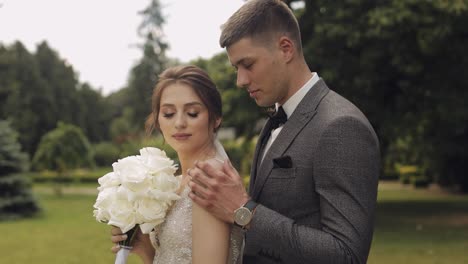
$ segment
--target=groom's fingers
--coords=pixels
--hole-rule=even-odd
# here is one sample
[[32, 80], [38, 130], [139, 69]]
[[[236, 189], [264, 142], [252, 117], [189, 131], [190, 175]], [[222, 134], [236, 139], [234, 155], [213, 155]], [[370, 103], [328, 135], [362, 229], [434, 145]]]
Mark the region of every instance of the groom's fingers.
[[193, 191], [188, 194], [188, 195], [191, 200], [200, 206], [204, 208], [207, 208], [209, 203], [208, 202], [208, 201], [199, 196], [199, 194]]
[[214, 179], [209, 177], [205, 172], [200, 169], [196, 167], [194, 168], [189, 170], [187, 174], [192, 178], [190, 179], [196, 183], [196, 184], [200, 185], [205, 188], [208, 188], [213, 184], [214, 180]]
[[226, 160], [223, 164], [223, 170], [226, 175], [232, 179], [235, 179], [240, 177], [236, 169], [235, 169], [230, 161], [231, 160]]
[[222, 172], [220, 168], [216, 168], [209, 162], [203, 161], [199, 161], [195, 163], [195, 167], [204, 172], [204, 175], [208, 178], [220, 179], [221, 178], [226, 175]]
[[192, 179], [193, 180], [190, 180], [189, 184], [188, 184], [190, 188], [192, 193], [196, 196], [204, 200], [208, 199], [207, 198], [207, 195], [208, 189]]

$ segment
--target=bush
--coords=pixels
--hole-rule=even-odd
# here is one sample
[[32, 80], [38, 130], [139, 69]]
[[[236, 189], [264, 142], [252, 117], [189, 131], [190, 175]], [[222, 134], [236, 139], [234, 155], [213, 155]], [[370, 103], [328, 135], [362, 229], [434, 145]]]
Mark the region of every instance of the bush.
[[74, 125], [59, 122], [57, 128], [50, 131], [42, 137], [38, 148], [33, 159], [33, 167], [36, 169], [42, 170], [46, 169], [55, 170], [66, 173], [67, 170], [85, 166], [93, 167], [94, 165], [93, 155], [90, 144], [88, 140], [80, 128]]
[[256, 143], [257, 141], [257, 137], [251, 138], [253, 139], [248, 140], [244, 137], [239, 137], [238, 139], [232, 140], [223, 141], [223, 145], [230, 158], [230, 159], [234, 166], [239, 172], [243, 177], [250, 175], [250, 171], [255, 150]]
[[412, 184], [414, 187], [419, 188], [423, 188], [428, 187], [431, 182], [430, 178], [424, 174], [422, 169], [416, 166], [412, 165], [398, 165], [397, 164], [396, 169], [399, 175], [400, 182], [404, 184]]
[[112, 171], [111, 163], [109, 165], [95, 169], [89, 170], [91, 169], [77, 169], [68, 171], [68, 177], [58, 177], [57, 172], [51, 171], [45, 171], [28, 173], [29, 178], [31, 178], [34, 182], [39, 183], [97, 183], [98, 179], [107, 173]]
[[430, 182], [430, 181], [427, 177], [420, 175], [415, 175], [411, 177], [410, 176], [410, 181], [412, 185], [416, 188], [426, 188], [429, 186]]
[[418, 174], [418, 167], [410, 165], [402, 165], [398, 164], [394, 167], [396, 167], [396, 170], [399, 176], [399, 179], [402, 184], [410, 184], [411, 182], [411, 177], [412, 177], [417, 174]]
[[94, 151], [94, 159], [97, 166], [109, 166], [114, 162], [120, 157], [120, 151], [118, 147], [114, 144], [110, 142], [102, 142], [97, 144], [96, 143], [93, 147]]

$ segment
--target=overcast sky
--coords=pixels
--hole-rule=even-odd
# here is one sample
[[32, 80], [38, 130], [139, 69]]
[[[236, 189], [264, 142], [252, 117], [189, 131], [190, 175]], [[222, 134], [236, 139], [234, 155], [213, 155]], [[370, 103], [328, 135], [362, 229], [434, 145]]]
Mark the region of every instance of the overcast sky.
[[[45, 39], [49, 46], [58, 52], [61, 58], [67, 60], [78, 74], [80, 82], [87, 82], [96, 88], [101, 88], [105, 95], [126, 85], [128, 74], [131, 67], [141, 55], [141, 51], [134, 47], [134, 44], [143, 42], [138, 37], [136, 31], [142, 17], [136, 13], [148, 5], [151, 0], [0, 0], [0, 42], [5, 45], [10, 45], [16, 40], [20, 41], [27, 47], [30, 52], [34, 52], [37, 44]], [[217, 53], [223, 51], [218, 44], [221, 24], [226, 21], [229, 16], [242, 5], [243, 0], [159, 0], [163, 7], [162, 12], [166, 19], [166, 23], [163, 29], [170, 47], [167, 55], [185, 62], [199, 57], [208, 58]]]

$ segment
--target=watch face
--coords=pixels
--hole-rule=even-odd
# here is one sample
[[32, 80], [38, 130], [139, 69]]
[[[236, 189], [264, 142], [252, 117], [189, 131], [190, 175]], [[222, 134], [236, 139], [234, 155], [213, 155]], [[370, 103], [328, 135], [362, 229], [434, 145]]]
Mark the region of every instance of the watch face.
[[234, 220], [238, 225], [243, 226], [247, 225], [250, 221], [252, 216], [252, 214], [249, 209], [245, 208], [246, 207], [241, 207], [235, 211]]

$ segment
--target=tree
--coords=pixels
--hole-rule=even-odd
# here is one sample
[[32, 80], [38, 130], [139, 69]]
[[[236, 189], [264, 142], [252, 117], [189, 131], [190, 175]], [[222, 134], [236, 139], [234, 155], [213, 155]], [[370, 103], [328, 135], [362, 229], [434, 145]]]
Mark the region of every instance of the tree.
[[24, 173], [28, 168], [28, 157], [26, 153], [21, 152], [21, 148], [18, 142], [16, 132], [12, 130], [8, 122], [4, 120], [0, 120], [0, 220], [12, 219], [31, 216], [38, 212], [39, 208], [31, 192], [31, 186], [29, 181]]
[[83, 128], [93, 142], [110, 139], [108, 126], [112, 117], [111, 106], [103, 97], [100, 92], [95, 90], [88, 83], [80, 84], [72, 67], [64, 60], [60, 58], [57, 52], [50, 48], [46, 42], [39, 44], [35, 54], [30, 54], [19, 41], [9, 47], [5, 47], [0, 44], [0, 118], [10, 120], [13, 128], [19, 132], [19, 140], [24, 149], [31, 155], [35, 153], [40, 140], [43, 135], [54, 128], [58, 121], [74, 124]]
[[80, 100], [77, 88], [78, 88], [78, 80], [72, 67], [66, 61], [62, 60], [56, 52], [50, 48], [46, 42], [44, 41], [37, 46], [37, 50], [35, 56], [40, 74], [41, 78], [46, 84], [52, 95], [53, 101], [49, 108], [49, 112], [43, 114], [53, 120], [52, 127], [54, 126], [58, 120], [68, 123], [79, 124], [80, 116], [83, 112], [75, 110], [79, 108], [79, 102]]
[[236, 81], [237, 76], [234, 68], [230, 63], [226, 54], [225, 53], [221, 53], [208, 60], [198, 59], [192, 62], [193, 63], [201, 68], [206, 70], [219, 90], [222, 96], [223, 106], [223, 127], [235, 127], [237, 136], [245, 136], [248, 138], [255, 136], [258, 132], [258, 128], [255, 124], [263, 117], [267, 117], [266, 113], [266, 109], [262, 109], [257, 106], [254, 100], [251, 99], [245, 89], [241, 89], [237, 88]]
[[149, 5], [139, 13], [144, 18], [138, 29], [138, 33], [140, 37], [144, 38], [144, 42], [142, 46], [143, 55], [139, 62], [131, 69], [128, 87], [131, 107], [134, 109], [134, 124], [140, 126], [143, 130], [143, 125], [147, 117], [151, 111], [151, 99], [152, 91], [157, 81], [157, 77], [165, 68], [168, 61], [165, 53], [168, 47], [164, 39], [162, 27], [164, 23], [164, 19], [161, 10], [161, 6], [158, 0], [151, 0]]
[[[91, 142], [98, 142], [110, 139], [109, 128], [112, 118], [111, 106], [107, 100], [106, 101], [100, 91], [95, 91], [89, 84], [86, 83], [79, 85], [78, 92], [80, 115], [78, 123]], [[118, 106], [114, 107], [118, 109]]]
[[[59, 182], [63, 181], [69, 170], [72, 169], [82, 167], [90, 167], [94, 166], [93, 155], [90, 144], [80, 128], [76, 126], [59, 122], [57, 127], [43, 136], [33, 159], [33, 167], [37, 170], [45, 170], [43, 169], [57, 171], [59, 179], [58, 180]], [[59, 195], [61, 194], [61, 189], [59, 185], [56, 190]]]
[[387, 159], [387, 151], [401, 139], [411, 139], [408, 157], [419, 157], [414, 159], [418, 166], [423, 167], [441, 183], [447, 185], [460, 184], [463, 190], [468, 191], [468, 181], [464, 175], [468, 165], [468, 155], [465, 150], [468, 146], [467, 134], [468, 114], [462, 98], [466, 98], [468, 79], [459, 77], [468, 71], [467, 37], [468, 7], [467, 1], [432, 1], [416, 0], [366, 1], [307, 1], [302, 15], [299, 19], [306, 58], [312, 69], [318, 71], [331, 88], [342, 94], [358, 105], [369, 118], [379, 135], [385, 162], [392, 163], [396, 161]]
[[0, 114], [0, 118], [11, 120], [11, 125], [19, 134], [19, 140], [24, 149], [30, 154], [34, 153], [41, 136], [48, 130], [52, 128], [55, 122], [47, 106], [53, 105], [53, 96], [45, 81], [41, 77], [38, 65], [34, 56], [30, 54], [20, 42], [16, 42], [11, 47], [0, 49], [0, 106], [1, 110]]

